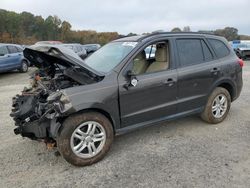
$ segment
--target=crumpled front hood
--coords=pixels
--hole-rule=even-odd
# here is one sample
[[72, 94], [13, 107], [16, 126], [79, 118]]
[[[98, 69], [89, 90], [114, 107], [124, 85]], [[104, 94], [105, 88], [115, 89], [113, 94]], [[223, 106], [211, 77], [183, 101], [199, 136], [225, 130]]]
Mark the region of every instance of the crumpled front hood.
[[40, 68], [44, 67], [43, 68], [51, 66], [51, 64], [57, 64], [61, 65], [65, 67], [72, 67], [76, 66], [93, 73], [98, 76], [103, 76], [103, 75], [85, 64], [84, 63], [82, 59], [72, 50], [62, 46], [58, 45], [34, 45], [24, 49], [23, 53], [26, 58], [33, 64], [37, 67]]

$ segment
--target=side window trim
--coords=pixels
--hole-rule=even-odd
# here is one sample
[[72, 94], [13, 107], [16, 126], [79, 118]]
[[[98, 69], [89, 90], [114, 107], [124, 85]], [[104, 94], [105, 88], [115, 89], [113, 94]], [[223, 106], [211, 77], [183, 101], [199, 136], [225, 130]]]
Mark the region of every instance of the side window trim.
[[[175, 40], [175, 48], [176, 52], [177, 66], [178, 64], [177, 68], [189, 67], [190, 66], [196, 65], [195, 63], [188, 65], [185, 66], [181, 65], [180, 58], [179, 50], [178, 49], [177, 40], [186, 40], [184, 39], [189, 40], [187, 39], [191, 40], [193, 39], [194, 40], [199, 40], [200, 42], [201, 47], [202, 49], [203, 57], [203, 61], [200, 63], [205, 63], [210, 62], [215, 60], [216, 55], [212, 47], [208, 41], [207, 41], [205, 37], [176, 37]], [[212, 59], [210, 60], [205, 60], [205, 56], [204, 49], [202, 44], [202, 40], [203, 41], [205, 45], [206, 45], [212, 56]]]
[[6, 46], [7, 49], [9, 54], [13, 54], [12, 53], [10, 49], [9, 46]]
[[[215, 59], [214, 53], [213, 53], [207, 43], [204, 39], [202, 39], [200, 40], [203, 53], [204, 61], [204, 63], [212, 61]], [[210, 60], [206, 60], [206, 58], [204, 48], [202, 44], [202, 40], [203, 41], [205, 45], [211, 54], [212, 55], [212, 59]]]
[[[196, 65], [196, 63], [194, 63], [184, 66], [181, 64], [180, 55], [177, 43], [178, 40], [199, 40], [201, 47], [202, 47], [201, 43], [201, 39], [203, 38], [199, 37], [178, 37], [176, 38], [175, 38], [176, 54], [177, 54], [178, 64], [178, 68], [188, 67], [191, 66]], [[203, 54], [203, 58], [204, 60], [204, 52]], [[203, 63], [204, 61], [203, 59], [203, 62], [200, 63]], [[202, 51], [203, 53], [203, 48]]]
[[[221, 40], [214, 38], [207, 38], [208, 43], [209, 43], [213, 50], [216, 57], [216, 59], [220, 59], [225, 57], [229, 55], [230, 54], [230, 50], [226, 44]], [[219, 57], [215, 49], [214, 50], [214, 46], [211, 44], [211, 40], [217, 41], [223, 44], [223, 45], [227, 50], [227, 54], [221, 57]]]
[[152, 75], [161, 77], [164, 73], [165, 76], [165, 74], [172, 73], [177, 70], [175, 69], [165, 69], [167, 70], [163, 70], [154, 72], [152, 72], [141, 74], [135, 76], [138, 78], [146, 78], [150, 76], [151, 78]]
[[16, 46], [18, 53], [24, 52], [22, 51], [24, 50], [20, 47], [18, 47]]
[[200, 40], [200, 43], [203, 55], [203, 62], [205, 62], [206, 57], [205, 56], [205, 52], [202, 44], [202, 40]]
[[158, 38], [153, 40], [145, 43], [140, 46], [132, 56], [130, 56], [121, 70], [120, 73], [121, 74], [124, 76], [131, 67], [132, 60], [136, 57], [137, 54], [143, 50], [148, 46], [155, 43], [163, 41], [168, 41], [169, 46], [169, 60], [170, 66], [169, 64], [169, 69], [161, 71], [149, 73], [142, 74], [145, 75], [146, 75], [163, 72], [164, 71], [173, 70], [177, 68], [175, 61], [175, 54], [174, 50], [173, 37], [160, 37]]
[[[11, 54], [18, 53], [18, 49], [14, 46], [9, 45], [8, 44], [7, 49], [10, 55]], [[15, 50], [13, 53], [12, 49], [16, 49]]]
[[19, 49], [15, 46], [13, 46], [16, 50], [15, 54], [16, 53], [19, 53]]
[[212, 45], [209, 43], [208, 38], [204, 38], [204, 40], [206, 44], [209, 48], [209, 49], [211, 52], [213, 56], [213, 60], [217, 59], [215, 58], [217, 57]]

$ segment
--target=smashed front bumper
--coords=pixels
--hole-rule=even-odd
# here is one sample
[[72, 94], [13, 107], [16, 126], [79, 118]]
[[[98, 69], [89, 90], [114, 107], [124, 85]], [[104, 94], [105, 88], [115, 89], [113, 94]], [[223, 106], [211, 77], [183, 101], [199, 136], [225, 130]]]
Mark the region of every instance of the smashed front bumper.
[[64, 118], [67, 117], [68, 113], [73, 113], [74, 111], [70, 102], [62, 93], [57, 92], [50, 95], [47, 99], [46, 103], [39, 103], [37, 99], [39, 97], [25, 93], [13, 97], [13, 103], [12, 107], [13, 107], [12, 111], [10, 115], [14, 120], [17, 127], [13, 130], [15, 134], [19, 134], [24, 137], [27, 137], [31, 139], [44, 139], [49, 138], [56, 139], [59, 129]]
[[34, 120], [36, 121], [25, 123], [23, 124], [14, 129], [14, 133], [16, 134], [20, 134], [24, 137], [27, 137], [33, 139], [40, 139], [47, 138], [48, 136], [48, 131], [50, 127], [50, 123], [49, 121], [41, 122], [40, 124], [39, 120]]

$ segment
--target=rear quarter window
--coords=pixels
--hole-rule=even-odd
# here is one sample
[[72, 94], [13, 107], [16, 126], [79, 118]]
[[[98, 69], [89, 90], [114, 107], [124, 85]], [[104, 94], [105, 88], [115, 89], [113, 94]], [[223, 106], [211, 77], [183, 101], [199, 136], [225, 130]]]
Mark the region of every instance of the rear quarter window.
[[224, 42], [221, 41], [216, 39], [208, 39], [209, 42], [213, 48], [217, 57], [220, 58], [227, 56], [230, 52], [230, 51], [226, 45], [225, 46]]
[[16, 46], [18, 52], [23, 52], [23, 49], [20, 47], [18, 47]]

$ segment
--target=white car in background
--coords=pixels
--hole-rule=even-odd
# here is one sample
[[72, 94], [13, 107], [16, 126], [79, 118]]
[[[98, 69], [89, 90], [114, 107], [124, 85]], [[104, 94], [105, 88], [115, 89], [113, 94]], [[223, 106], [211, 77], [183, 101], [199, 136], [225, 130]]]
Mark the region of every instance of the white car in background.
[[154, 58], [155, 57], [156, 47], [157, 46], [153, 45], [151, 46], [150, 46], [145, 49], [146, 57], [148, 59]]

